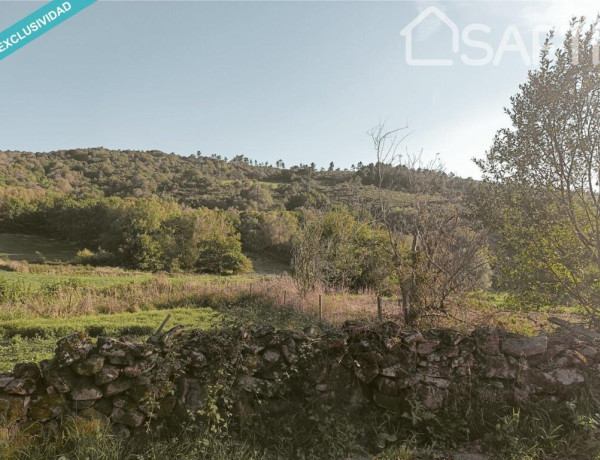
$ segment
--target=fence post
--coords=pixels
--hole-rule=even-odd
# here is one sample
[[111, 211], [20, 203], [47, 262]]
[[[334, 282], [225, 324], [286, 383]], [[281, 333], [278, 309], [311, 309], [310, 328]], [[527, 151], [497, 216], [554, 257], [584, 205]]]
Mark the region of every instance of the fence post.
[[380, 296], [377, 296], [377, 308], [378, 318], [380, 322], [382, 319], [382, 309], [381, 300]]
[[319, 322], [322, 323], [322, 296], [323, 295], [319, 294]]

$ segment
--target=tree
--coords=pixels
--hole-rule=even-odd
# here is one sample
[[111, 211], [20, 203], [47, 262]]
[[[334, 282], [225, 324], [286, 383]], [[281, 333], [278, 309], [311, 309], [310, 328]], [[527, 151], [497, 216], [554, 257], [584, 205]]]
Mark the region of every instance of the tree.
[[160, 270], [164, 268], [162, 250], [160, 242], [163, 221], [177, 213], [179, 207], [173, 202], [163, 202], [155, 198], [149, 199], [128, 199], [112, 210], [110, 217], [111, 225], [104, 233], [101, 238], [101, 246], [116, 254], [122, 263], [127, 266], [144, 270]]
[[301, 227], [292, 244], [292, 272], [301, 294], [306, 293], [318, 283], [327, 289], [356, 292], [368, 289], [382, 293], [387, 287], [387, 283], [392, 272], [389, 254], [385, 249], [385, 234], [381, 229], [374, 227], [367, 221], [361, 219], [345, 208], [340, 207], [327, 211], [308, 211], [303, 214]]
[[[428, 311], [444, 312], [449, 298], [486, 284], [489, 265], [485, 257], [486, 235], [468, 219], [457, 197], [453, 200], [433, 196], [430, 192], [436, 184], [447, 180], [438, 159], [426, 164], [421, 161], [420, 155], [400, 155], [399, 148], [406, 135], [406, 128], [389, 130], [381, 124], [368, 133], [372, 140], [377, 162], [374, 166], [377, 179], [378, 195], [377, 206], [374, 211], [375, 219], [387, 232], [387, 243], [391, 256], [399, 293], [399, 302], [405, 323], [410, 324], [422, 313]], [[415, 195], [411, 206], [403, 208], [393, 204], [388, 192], [400, 186], [400, 180], [407, 181], [407, 186]]]
[[[513, 127], [499, 130], [484, 160], [478, 161], [487, 182], [501, 184], [505, 192], [496, 212], [514, 213], [520, 217], [511, 230], [507, 223], [500, 222], [501, 243], [507, 244], [507, 238], [517, 232], [527, 233], [526, 228], [535, 229], [535, 239], [540, 242], [530, 247], [515, 242], [514, 249], [522, 260], [536, 259], [536, 264], [530, 264], [538, 276], [530, 286], [530, 293], [541, 293], [550, 278], [567, 297], [585, 308], [594, 320], [600, 297], [600, 69], [598, 65], [598, 50], [595, 39], [598, 20], [586, 28], [585, 19], [573, 20], [562, 46], [553, 53], [549, 51], [554, 39], [552, 32], [547, 38], [541, 55], [539, 68], [529, 73], [527, 82], [520, 87], [520, 93], [511, 98], [511, 107], [506, 110]], [[527, 214], [526, 210], [534, 196], [543, 207], [537, 212]], [[556, 218], [552, 225], [539, 225], [544, 221], [548, 222], [548, 215]]]
[[314, 221], [305, 221], [302, 226], [301, 231], [297, 234], [292, 247], [292, 259], [291, 263], [293, 279], [299, 294], [301, 298], [305, 299], [309, 292], [314, 289], [315, 285], [319, 281], [322, 269], [321, 267], [323, 261], [320, 255], [320, 242], [321, 236], [318, 227]]
[[162, 223], [161, 232], [157, 239], [162, 250], [164, 267], [172, 270], [177, 269], [220, 274], [233, 274], [249, 272], [252, 268], [250, 260], [243, 254], [241, 248], [240, 235], [236, 233], [232, 221], [225, 212], [206, 209], [194, 210], [186, 209]]
[[240, 225], [239, 227], [244, 250], [256, 253], [267, 254], [274, 256], [287, 263], [291, 260], [291, 242], [297, 232], [298, 226], [297, 216], [293, 213], [282, 210], [266, 212], [252, 211], [245, 212], [240, 215]]
[[558, 281], [557, 275], [566, 274], [565, 266], [572, 272], [576, 270], [588, 271], [582, 263], [585, 259], [583, 248], [570, 228], [569, 220], [559, 209], [556, 202], [545, 192], [540, 193], [530, 188], [521, 188], [514, 185], [485, 183], [474, 187], [468, 199], [471, 207], [491, 233], [491, 248], [494, 255], [493, 268], [493, 284], [495, 288], [509, 294], [507, 301], [513, 303], [522, 308], [533, 309], [546, 305], [567, 304], [573, 301], [573, 297], [569, 294], [568, 284]]
[[252, 263], [242, 252], [240, 236], [236, 231], [231, 220], [225, 212], [205, 209], [198, 211], [199, 215], [198, 222], [200, 228], [198, 236], [198, 257], [195, 263], [196, 271], [222, 274], [248, 273], [252, 270]]

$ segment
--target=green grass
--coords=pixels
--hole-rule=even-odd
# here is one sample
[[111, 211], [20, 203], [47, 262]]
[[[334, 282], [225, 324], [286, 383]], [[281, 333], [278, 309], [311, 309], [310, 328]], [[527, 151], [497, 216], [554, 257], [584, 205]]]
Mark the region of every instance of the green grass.
[[13, 370], [15, 364], [25, 362], [34, 362], [38, 363], [44, 359], [49, 359], [53, 357], [57, 339], [55, 338], [42, 338], [24, 339], [19, 336], [12, 337], [14, 338], [0, 340], [0, 353], [3, 357], [0, 363], [0, 372], [9, 372]]
[[12, 260], [26, 260], [30, 262], [40, 261], [40, 259], [64, 261], [72, 260], [76, 255], [78, 247], [72, 243], [55, 239], [32, 235], [12, 234], [0, 233], [0, 256]]
[[265, 188], [275, 189], [279, 188], [281, 185], [285, 185], [284, 184], [276, 182], [272, 182], [258, 181], [258, 183], [262, 186], [267, 187]]
[[[89, 289], [103, 289], [150, 281], [159, 277], [175, 285], [191, 281], [206, 283], [219, 283], [227, 281], [227, 283], [248, 283], [256, 278], [251, 275], [242, 275], [227, 277], [223, 277], [215, 275], [158, 275], [150, 273], [132, 272], [116, 269], [110, 269], [105, 273], [88, 269], [82, 273], [74, 269], [71, 273], [24, 273], [5, 271], [0, 271], [0, 281], [4, 280], [10, 283], [20, 283], [26, 291], [33, 293], [57, 285], [66, 285], [80, 287], [85, 287]], [[32, 266], [32, 271], [39, 268]]]
[[35, 336], [53, 336], [58, 337], [79, 330], [94, 331], [92, 335], [116, 335], [126, 333], [137, 335], [147, 335], [155, 330], [165, 318], [167, 314], [171, 314], [170, 325], [178, 324], [189, 327], [198, 328], [206, 328], [220, 321], [221, 315], [208, 308], [187, 309], [180, 308], [178, 309], [145, 311], [133, 313], [103, 314], [80, 316], [65, 318], [34, 318], [5, 321], [0, 323], [0, 334], [8, 336], [20, 335], [28, 337]]
[[196, 329], [207, 329], [218, 325], [223, 319], [222, 315], [208, 308], [188, 309], [179, 308], [166, 311], [155, 310], [136, 313], [126, 313], [107, 315], [95, 315], [56, 319], [46, 318], [33, 318], [20, 320], [6, 321], [0, 323], [0, 353], [0, 371], [10, 371], [15, 363], [32, 361], [37, 362], [43, 359], [52, 357], [58, 338], [75, 331], [85, 331], [92, 336], [107, 335], [116, 336], [126, 334], [145, 338], [153, 333], [159, 326], [168, 314], [172, 315], [165, 329], [178, 325]]
[[12, 282], [18, 282], [22, 283], [32, 291], [36, 291], [46, 286], [57, 284], [71, 284], [83, 286], [90, 288], [107, 288], [125, 285], [132, 283], [148, 281], [154, 278], [152, 274], [115, 275], [111, 276], [107, 276], [99, 274], [95, 275], [65, 274], [29, 273], [7, 272], [0, 272], [0, 278]]
[[488, 292], [478, 291], [471, 294], [469, 300], [473, 301], [481, 306], [507, 311], [528, 312], [536, 312], [552, 314], [567, 314], [584, 316], [587, 313], [583, 307], [574, 305], [547, 305], [542, 303], [535, 305], [525, 304], [514, 298], [507, 292]]
[[[19, 267], [30, 272], [0, 271], [0, 333], [0, 371], [10, 370], [18, 362], [32, 361], [37, 362], [52, 356], [58, 339], [71, 332], [82, 330], [94, 337], [101, 335], [117, 336], [125, 334], [144, 338], [153, 333], [169, 313], [171, 318], [167, 326], [182, 325], [190, 329], [206, 329], [220, 324], [226, 317], [210, 307], [212, 302], [203, 302], [201, 293], [204, 285], [209, 293], [230, 287], [257, 281], [257, 275], [226, 277], [210, 275], [175, 274], [171, 275], [127, 271], [116, 268], [27, 264]], [[82, 302], [90, 304], [90, 310], [80, 310], [75, 307]], [[65, 302], [71, 305], [71, 292], [74, 310], [65, 307]], [[239, 311], [235, 313], [240, 316], [248, 315], [247, 311]]]

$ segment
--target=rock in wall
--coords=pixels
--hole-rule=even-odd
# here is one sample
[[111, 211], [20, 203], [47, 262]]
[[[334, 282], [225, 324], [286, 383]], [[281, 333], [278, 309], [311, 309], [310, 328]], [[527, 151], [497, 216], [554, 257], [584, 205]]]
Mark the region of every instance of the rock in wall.
[[91, 419], [111, 421], [120, 432], [127, 434], [146, 425], [159, 426], [175, 418], [192, 417], [206, 406], [216, 384], [228, 381], [230, 408], [238, 418], [250, 417], [254, 414], [276, 414], [302, 410], [314, 401], [342, 404], [349, 409], [369, 405], [393, 411], [406, 411], [415, 400], [430, 410], [439, 410], [461, 395], [470, 398], [482, 398], [487, 394], [498, 403], [518, 404], [525, 400], [565, 400], [575, 395], [585, 385], [598, 377], [599, 344], [591, 339], [563, 333], [533, 337], [524, 337], [482, 327], [466, 335], [449, 330], [403, 331], [397, 324], [389, 323], [368, 326], [349, 322], [338, 332], [322, 334], [315, 327], [299, 333], [271, 328], [225, 330], [217, 332], [185, 331], [180, 326], [143, 342], [127, 337], [99, 337], [95, 343], [81, 331], [58, 340], [54, 358], [37, 363], [17, 364], [12, 373], [0, 374], [0, 419], [46, 422], [72, 414]]

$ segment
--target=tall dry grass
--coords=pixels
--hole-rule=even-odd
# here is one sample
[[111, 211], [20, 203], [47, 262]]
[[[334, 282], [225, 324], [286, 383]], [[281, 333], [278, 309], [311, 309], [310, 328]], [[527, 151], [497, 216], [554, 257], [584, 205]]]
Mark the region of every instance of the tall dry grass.
[[[360, 295], [345, 292], [325, 292], [317, 289], [304, 298], [299, 297], [291, 277], [285, 275], [240, 279], [225, 277], [212, 277], [208, 280], [201, 277], [196, 280], [177, 281], [162, 275], [156, 275], [150, 281], [128, 283], [106, 288], [99, 288], [82, 285], [71, 286], [62, 284], [50, 293], [40, 291], [0, 305], [0, 318], [7, 319], [14, 317], [31, 316], [51, 318], [60, 318], [92, 314], [109, 314], [175, 308], [209, 306], [250, 295], [281, 306], [293, 309], [319, 319], [319, 296], [321, 296], [322, 312], [322, 320], [334, 324], [342, 323], [349, 319], [377, 318], [377, 296], [368, 292]], [[395, 301], [390, 299], [382, 299], [384, 318], [397, 320], [398, 312]]]
[[[377, 294], [370, 292], [356, 294], [317, 288], [301, 299], [291, 277], [287, 275], [252, 277], [176, 277], [158, 274], [146, 281], [134, 280], [109, 287], [101, 287], [82, 284], [60, 284], [50, 292], [39, 291], [0, 304], [0, 320], [5, 320], [34, 317], [61, 318], [95, 314], [108, 314], [176, 308], [217, 307], [224, 302], [233, 302], [241, 297], [250, 295], [279, 306], [292, 309], [310, 317], [316, 322], [320, 320], [326, 323], [337, 325], [349, 320], [372, 321], [378, 320]], [[533, 334], [540, 330], [549, 331], [551, 327], [547, 320], [548, 314], [540, 312], [506, 310], [500, 306], [465, 298], [449, 304], [445, 312], [434, 311], [425, 313], [415, 326], [420, 329], [439, 328], [449, 328], [467, 331], [477, 326], [498, 327], [520, 333]], [[381, 298], [382, 319], [402, 323], [399, 304], [395, 298]], [[553, 313], [572, 321], [571, 314]], [[111, 276], [115, 275], [114, 271], [108, 270]], [[321, 309], [319, 309], [319, 295], [321, 299]]]

